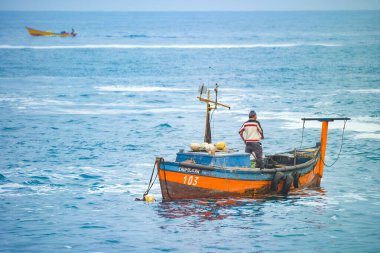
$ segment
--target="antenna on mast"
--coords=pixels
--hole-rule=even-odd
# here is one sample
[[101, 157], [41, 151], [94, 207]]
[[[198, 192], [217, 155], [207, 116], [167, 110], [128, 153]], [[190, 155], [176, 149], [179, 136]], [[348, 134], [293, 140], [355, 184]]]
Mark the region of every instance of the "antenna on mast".
[[[218, 102], [218, 88], [219, 86], [216, 82], [214, 90], [215, 96], [215, 101], [211, 100], [211, 93], [209, 89], [203, 83], [199, 88], [199, 96], [197, 97], [201, 102], [205, 102], [206, 104], [206, 124], [205, 131], [204, 142], [209, 143], [213, 142], [212, 141], [211, 135], [210, 118], [210, 111], [212, 110], [216, 110], [218, 106], [222, 106], [227, 108], [230, 109], [230, 106]], [[206, 95], [207, 93], [207, 98], [203, 98], [202, 95]]]

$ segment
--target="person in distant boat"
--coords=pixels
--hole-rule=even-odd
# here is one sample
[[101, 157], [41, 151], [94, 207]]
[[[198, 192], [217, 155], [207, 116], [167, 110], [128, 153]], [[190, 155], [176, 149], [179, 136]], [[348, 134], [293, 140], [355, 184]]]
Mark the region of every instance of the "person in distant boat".
[[261, 139], [264, 139], [263, 129], [262, 128], [259, 121], [257, 121], [257, 116], [256, 112], [252, 110], [249, 114], [249, 120], [244, 123], [239, 131], [239, 133], [242, 139], [245, 143], [246, 144], [245, 151], [246, 153], [250, 153], [251, 154], [255, 157], [256, 161], [256, 167], [263, 169], [264, 167], [262, 156], [262, 145], [260, 142]]
[[75, 32], [73, 28], [72, 27], [71, 35], [75, 35]]

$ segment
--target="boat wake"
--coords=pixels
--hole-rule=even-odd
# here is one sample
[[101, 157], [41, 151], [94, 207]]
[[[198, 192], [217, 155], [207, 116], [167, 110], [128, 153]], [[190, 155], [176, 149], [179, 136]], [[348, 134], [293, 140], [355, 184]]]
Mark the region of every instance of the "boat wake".
[[277, 43], [279, 44], [273, 43], [275, 44], [218, 44], [185, 44], [183, 45], [179, 44], [157, 45], [142, 45], [122, 44], [88, 45], [65, 45], [43, 46], [17, 45], [0, 45], [0, 49], [39, 49], [43, 50], [54, 49], [239, 49], [262, 48], [280, 48], [297, 47], [308, 46], [331, 47], [337, 47], [341, 46], [340, 44], [326, 43]]

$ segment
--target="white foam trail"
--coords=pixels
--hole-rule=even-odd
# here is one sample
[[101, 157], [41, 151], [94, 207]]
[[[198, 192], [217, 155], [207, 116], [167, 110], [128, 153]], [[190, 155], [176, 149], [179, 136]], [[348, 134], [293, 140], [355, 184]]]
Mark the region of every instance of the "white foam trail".
[[75, 105], [75, 103], [70, 101], [62, 101], [50, 99], [44, 99], [40, 100], [34, 99], [25, 99], [23, 102], [28, 106], [39, 106], [60, 105], [66, 106]]
[[17, 183], [5, 183], [7, 184], [0, 185], [0, 192], [1, 194], [13, 191], [16, 191], [20, 189], [20, 188], [24, 188], [26, 187], [22, 185]]
[[356, 139], [380, 139], [380, 134], [374, 133], [361, 133], [356, 135], [353, 137]]
[[348, 92], [353, 93], [369, 94], [380, 94], [380, 89], [357, 89], [355, 90], [348, 90]]
[[138, 164], [133, 164], [133, 166], [138, 167], [150, 167], [148, 168], [152, 167], [152, 163], [136, 163]]
[[183, 108], [155, 108], [151, 109], [135, 110], [111, 109], [63, 109], [58, 111], [58, 113], [62, 114], [83, 115], [109, 115], [130, 114], [144, 114], [151, 113], [155, 114], [168, 113], [188, 113], [197, 111], [198, 110], [193, 110], [193, 111]]
[[340, 44], [328, 43], [312, 43], [308, 44], [304, 44], [304, 45], [309, 46], [316, 46], [331, 47], [337, 47], [341, 46]]
[[[346, 130], [362, 133], [364, 134], [358, 134], [359, 138], [370, 137], [368, 136], [376, 137], [376, 132], [380, 132], [380, 122], [374, 118], [370, 121], [366, 119], [369, 117], [359, 117], [357, 118], [353, 118], [346, 123]], [[297, 129], [302, 128], [302, 123], [301, 119], [305, 116], [300, 115], [295, 117], [289, 118], [278, 116], [276, 117], [285, 120], [283, 128], [290, 129]], [[317, 121], [308, 121], [304, 124], [306, 128], [312, 128], [321, 129], [321, 123]], [[329, 124], [329, 129], [342, 129], [344, 124], [342, 120]], [[373, 133], [368, 135], [367, 133]]]
[[[19, 196], [28, 195], [35, 195], [35, 194], [39, 195], [48, 194], [52, 192], [53, 190], [57, 190], [57, 188], [47, 185], [24, 185], [16, 183], [5, 183], [7, 184], [0, 185], [0, 194], [6, 194]], [[23, 193], [20, 192], [20, 189], [27, 189], [25, 188], [33, 190], [32, 191]]]
[[118, 85], [115, 85], [111, 86], [99, 86], [94, 88], [100, 91], [116, 91], [135, 92], [148, 92], [167, 91], [187, 91], [190, 89], [179, 88], [167, 87], [147, 86], [126, 86]]
[[88, 189], [88, 192], [91, 193], [127, 193], [130, 191], [130, 188], [127, 186], [119, 184], [115, 184], [117, 185], [113, 185], [101, 186], [95, 189]]
[[70, 45], [48, 46], [40, 46], [18, 45], [0, 45], [0, 49], [64, 49], [232, 49], [267, 48], [276, 48], [306, 46], [316, 46], [331, 47], [342, 46], [338, 44], [320, 43], [279, 43], [277, 44], [221, 44], [217, 45], [213, 44], [192, 44], [182, 45], [178, 44], [164, 45], [138, 45], [120, 44], [98, 45]]
[[342, 196], [340, 196], [336, 197], [343, 200], [343, 201], [348, 203], [360, 201], [367, 201], [368, 199], [361, 195], [356, 192], [351, 192], [346, 194], [345, 194]]
[[[136, 107], [136, 103], [132, 102], [124, 102], [102, 103], [85, 103], [68, 101], [64, 101], [49, 99], [40, 99], [42, 100], [28, 98], [24, 97], [1, 97], [0, 95], [0, 102], [18, 103], [17, 104], [17, 108], [22, 109], [24, 109], [33, 107], [52, 106], [50, 105], [57, 106], [83, 106], [106, 107]], [[146, 105], [139, 105], [139, 108], [149, 108], [152, 106]]]
[[[88, 192], [96, 194], [101, 192], [102, 193], [126, 193], [137, 194], [141, 194], [146, 190], [146, 186], [145, 184], [141, 184], [127, 185], [115, 184], [117, 185], [102, 185], [97, 188], [92, 189], [88, 189]], [[152, 187], [151, 192], [157, 192], [158, 194], [159, 185], [157, 184]]]
[[[283, 120], [300, 124], [302, 128], [302, 123], [301, 118], [308, 117], [312, 117], [312, 115], [305, 115], [304, 113], [298, 112], [274, 112], [262, 111], [264, 112], [260, 112], [260, 118], [263, 119], [279, 119]], [[246, 114], [246, 112], [243, 113]]]
[[22, 103], [23, 105], [28, 106], [35, 106], [54, 105], [75, 105], [75, 103], [70, 101], [63, 101], [51, 99], [35, 99], [27, 97], [1, 97], [0, 95], [0, 102], [1, 102]]

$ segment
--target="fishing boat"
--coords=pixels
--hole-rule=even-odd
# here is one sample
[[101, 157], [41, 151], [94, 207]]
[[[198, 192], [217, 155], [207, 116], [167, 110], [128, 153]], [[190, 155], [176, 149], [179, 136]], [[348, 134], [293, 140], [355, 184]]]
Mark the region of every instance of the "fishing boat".
[[[156, 157], [155, 163], [159, 180], [163, 200], [210, 199], [244, 197], [252, 198], [267, 194], [281, 194], [286, 196], [292, 190], [320, 186], [325, 164], [325, 157], [329, 123], [338, 120], [351, 120], [347, 118], [302, 118], [303, 122], [308, 121], [319, 121], [322, 125], [320, 140], [315, 146], [299, 149], [293, 149], [264, 157], [264, 168], [253, 168], [250, 154], [236, 152], [231, 149], [204, 151], [186, 151], [180, 150], [176, 155], [175, 161], [167, 161], [162, 157]], [[210, 123], [210, 111], [215, 110], [219, 106], [230, 108], [230, 107], [217, 101], [218, 86], [215, 87], [215, 99], [211, 100], [210, 91], [202, 85], [199, 90], [198, 100], [206, 103], [206, 123], [204, 140], [205, 144], [212, 143]], [[153, 171], [150, 186], [143, 196], [148, 194], [152, 181]], [[201, 97], [206, 93], [207, 97]]]
[[44, 31], [38, 30], [28, 27], [26, 27], [26, 28], [31, 36], [51, 36], [68, 37], [75, 37], [77, 35], [74, 31], [72, 28], [72, 32], [70, 33], [64, 31], [60, 33], [56, 33], [48, 31]]

